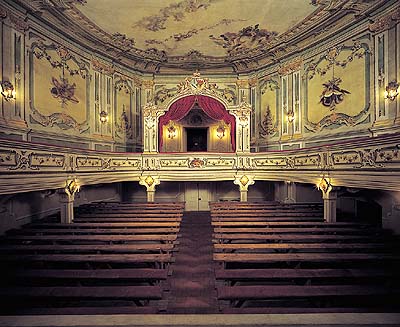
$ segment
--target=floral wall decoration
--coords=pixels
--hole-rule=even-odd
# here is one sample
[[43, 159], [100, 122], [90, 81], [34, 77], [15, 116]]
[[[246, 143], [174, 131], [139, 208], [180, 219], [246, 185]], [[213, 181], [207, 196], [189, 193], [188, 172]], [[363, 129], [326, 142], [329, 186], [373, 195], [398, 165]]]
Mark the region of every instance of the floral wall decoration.
[[264, 139], [278, 135], [278, 108], [279, 89], [279, 84], [274, 78], [269, 77], [264, 79], [260, 83], [260, 93], [261, 99], [260, 103], [261, 107], [260, 114], [260, 119], [258, 125], [258, 133], [261, 138]]
[[276, 134], [278, 130], [277, 125], [275, 122], [269, 106], [267, 106], [263, 120], [260, 123], [259, 135], [263, 138], [265, 138], [269, 136], [272, 136]]
[[57, 127], [63, 131], [70, 130], [73, 132], [83, 133], [89, 129], [90, 113], [89, 108], [90, 104], [88, 95], [90, 86], [90, 76], [88, 67], [88, 63], [77, 56], [69, 49], [62, 45], [52, 43], [47, 44], [41, 41], [33, 41], [30, 50], [30, 83], [29, 87], [31, 102], [31, 111], [30, 116], [32, 124], [38, 124], [46, 128], [52, 128]]
[[123, 105], [122, 113], [121, 114], [116, 123], [116, 134], [121, 138], [125, 137], [127, 138], [131, 138], [132, 136], [132, 129], [131, 124], [127, 115], [125, 105]]

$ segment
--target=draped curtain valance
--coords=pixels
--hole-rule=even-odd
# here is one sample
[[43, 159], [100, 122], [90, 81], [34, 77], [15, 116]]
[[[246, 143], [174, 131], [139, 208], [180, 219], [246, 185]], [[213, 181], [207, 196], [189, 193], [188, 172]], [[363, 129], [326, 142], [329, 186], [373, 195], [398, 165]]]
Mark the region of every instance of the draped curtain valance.
[[164, 115], [159, 118], [159, 150], [161, 151], [163, 143], [163, 126], [169, 123], [170, 120], [178, 121], [185, 117], [195, 104], [197, 102], [202, 110], [212, 119], [217, 120], [223, 120], [226, 124], [230, 124], [230, 132], [232, 148], [234, 152], [236, 149], [235, 137], [236, 121], [235, 117], [227, 111], [222, 103], [215, 99], [204, 95], [190, 95], [175, 101]]

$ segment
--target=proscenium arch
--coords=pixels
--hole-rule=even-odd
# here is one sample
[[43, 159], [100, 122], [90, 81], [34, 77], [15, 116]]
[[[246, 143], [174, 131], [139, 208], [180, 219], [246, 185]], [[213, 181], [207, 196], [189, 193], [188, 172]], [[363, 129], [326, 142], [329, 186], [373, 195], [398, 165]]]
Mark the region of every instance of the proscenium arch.
[[[158, 151], [161, 152], [163, 144], [163, 127], [171, 120], [179, 120], [187, 115], [196, 103], [199, 103], [200, 107], [206, 115], [215, 120], [223, 120], [230, 125], [230, 129], [232, 150], [236, 152], [236, 116], [229, 112], [227, 104], [219, 98], [208, 94], [188, 94], [174, 98], [170, 101], [164, 114], [158, 118]], [[210, 107], [216, 108], [215, 113]], [[202, 102], [206, 100], [206, 103]]]

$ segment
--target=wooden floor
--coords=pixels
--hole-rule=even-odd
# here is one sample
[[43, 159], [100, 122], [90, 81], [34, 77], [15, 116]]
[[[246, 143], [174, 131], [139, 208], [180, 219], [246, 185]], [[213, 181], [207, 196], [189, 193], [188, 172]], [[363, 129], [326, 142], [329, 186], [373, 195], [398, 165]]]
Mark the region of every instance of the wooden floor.
[[378, 226], [349, 222], [327, 223], [322, 220], [322, 207], [318, 204], [283, 205], [278, 203], [218, 203], [211, 204], [211, 212], [183, 213], [184, 203], [136, 204], [100, 203], [79, 208], [74, 224], [60, 224], [55, 216], [11, 231], [0, 239], [0, 259], [3, 277], [0, 286], [0, 297], [8, 299], [0, 308], [1, 315], [82, 314], [233, 314], [267, 314], [400, 312], [400, 274], [398, 268], [400, 261], [400, 240]]

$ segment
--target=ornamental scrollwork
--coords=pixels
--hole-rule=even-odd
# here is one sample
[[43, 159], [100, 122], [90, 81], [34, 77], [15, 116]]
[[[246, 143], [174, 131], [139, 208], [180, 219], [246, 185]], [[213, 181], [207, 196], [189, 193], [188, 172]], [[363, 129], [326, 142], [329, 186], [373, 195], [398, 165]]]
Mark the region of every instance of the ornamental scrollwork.
[[39, 170], [38, 166], [33, 166], [31, 161], [33, 152], [29, 151], [15, 151], [16, 157], [16, 165], [8, 168], [10, 170], [28, 170], [26, 169], [35, 170]]
[[[38, 59], [42, 59], [43, 58], [47, 60], [53, 68], [59, 68], [68, 72], [70, 76], [79, 75], [84, 79], [90, 77], [88, 68], [86, 63], [82, 61], [78, 61], [71, 51], [64, 46], [55, 44], [46, 45], [41, 41], [32, 43], [32, 54]], [[56, 50], [59, 59], [53, 59], [48, 50]], [[69, 63], [70, 60], [76, 64], [78, 68], [72, 68]]]
[[363, 149], [359, 151], [358, 152], [361, 159], [361, 163], [357, 168], [370, 167], [377, 168], [379, 167], [383, 167], [383, 164], [379, 163], [377, 163], [377, 159], [379, 151], [378, 149], [373, 149], [375, 150], [369, 149]]
[[[326, 75], [328, 71], [332, 68], [336, 66], [344, 68], [351, 62], [355, 59], [359, 59], [365, 56], [370, 53], [368, 46], [358, 41], [356, 41], [350, 48], [343, 45], [334, 47], [329, 49], [323, 54], [320, 57], [317, 61], [309, 63], [305, 70], [306, 74], [303, 75], [303, 79], [307, 77], [311, 80], [316, 74], [322, 76]], [[346, 49], [350, 49], [350, 54], [343, 60], [339, 60], [338, 58], [341, 52]], [[328, 63], [323, 67], [318, 67], [323, 60], [326, 60]]]

